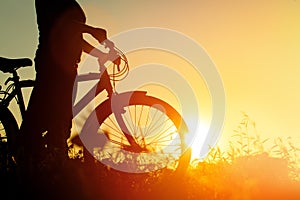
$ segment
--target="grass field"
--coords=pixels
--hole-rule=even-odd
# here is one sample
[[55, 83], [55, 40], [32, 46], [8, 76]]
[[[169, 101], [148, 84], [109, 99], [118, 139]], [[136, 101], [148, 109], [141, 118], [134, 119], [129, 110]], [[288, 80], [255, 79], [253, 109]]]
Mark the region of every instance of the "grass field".
[[[270, 139], [263, 139], [260, 134], [256, 131], [255, 124], [246, 114], [232, 136], [232, 140], [228, 141], [229, 147], [226, 151], [217, 146], [213, 148], [204, 160], [194, 160], [190, 165], [186, 173], [175, 177], [172, 176], [172, 170], [166, 169], [162, 171], [149, 174], [128, 174], [113, 170], [99, 163], [90, 165], [78, 159], [71, 159], [64, 169], [49, 173], [46, 171], [42, 172], [44, 178], [44, 187], [48, 193], [41, 192], [38, 188], [33, 188], [33, 191], [41, 194], [41, 199], [73, 199], [96, 200], [100, 199], [109, 200], [113, 199], [128, 200], [138, 199], [148, 200], [152, 199], [165, 200], [169, 199], [192, 200], [202, 199], [207, 200], [280, 200], [300, 200], [300, 185], [299, 150], [291, 137]], [[3, 194], [12, 199], [22, 196], [23, 188], [18, 187], [17, 181], [18, 177], [11, 176], [6, 179], [2, 179], [2, 187]]]

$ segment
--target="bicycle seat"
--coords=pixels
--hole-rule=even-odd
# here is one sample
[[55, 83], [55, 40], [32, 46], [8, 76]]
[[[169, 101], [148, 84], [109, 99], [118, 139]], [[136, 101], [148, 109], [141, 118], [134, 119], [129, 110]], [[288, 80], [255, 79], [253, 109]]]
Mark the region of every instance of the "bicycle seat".
[[5, 73], [11, 73], [19, 68], [23, 67], [32, 66], [32, 60], [28, 58], [6, 58], [0, 57], [0, 70]]

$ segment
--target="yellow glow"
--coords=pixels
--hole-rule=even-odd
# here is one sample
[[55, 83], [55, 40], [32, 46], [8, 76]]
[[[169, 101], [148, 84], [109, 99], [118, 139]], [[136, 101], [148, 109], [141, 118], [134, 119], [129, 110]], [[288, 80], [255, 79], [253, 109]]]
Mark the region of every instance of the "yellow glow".
[[[266, 138], [271, 138], [288, 135], [294, 137], [298, 137], [300, 132], [299, 119], [300, 108], [299, 104], [300, 100], [299, 87], [300, 61], [299, 57], [300, 47], [300, 1], [261, 1], [257, 0], [238, 2], [229, 2], [220, 0], [212, 1], [181, 1], [177, 0], [155, 1], [134, 1], [130, 3], [123, 1], [113, 1], [107, 2], [87, 0], [79, 1], [86, 13], [88, 24], [106, 28], [109, 36], [137, 27], [152, 26], [168, 28], [181, 32], [193, 38], [203, 46], [216, 64], [223, 80], [227, 98], [226, 117], [222, 138], [219, 143], [227, 146], [227, 140], [241, 119], [241, 111], [245, 111], [257, 122], [258, 128]], [[2, 48], [1, 54], [4, 56], [13, 57], [27, 56], [33, 58], [36, 50], [38, 38], [33, 4], [20, 4], [20, 9], [15, 9], [16, 2], [12, 1], [2, 1], [1, 12], [3, 16], [0, 20], [3, 25], [0, 39]], [[128, 59], [132, 66], [138, 66], [147, 62], [162, 62], [175, 68], [195, 85], [200, 84], [200, 91], [206, 91], [205, 84], [197, 79], [191, 78], [190, 73], [185, 71], [186, 63], [173, 56], [169, 55], [163, 59], [153, 52], [141, 52], [145, 55], [142, 60], [133, 56]], [[201, 111], [209, 122], [210, 109], [209, 94], [206, 92], [197, 94], [201, 99]], [[21, 78], [34, 77], [34, 68], [20, 70]], [[19, 27], [22, 32], [21, 38], [18, 34], [12, 27]], [[5, 77], [1, 75], [1, 81]], [[14, 108], [15, 113], [19, 112]]]

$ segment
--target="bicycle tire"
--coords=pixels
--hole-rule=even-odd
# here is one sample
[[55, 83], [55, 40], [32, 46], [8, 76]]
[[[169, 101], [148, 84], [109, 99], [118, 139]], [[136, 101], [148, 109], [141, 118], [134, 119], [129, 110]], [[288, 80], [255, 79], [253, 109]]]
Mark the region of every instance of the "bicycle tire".
[[15, 154], [15, 152], [17, 144], [17, 134], [19, 129], [18, 126], [17, 122], [10, 110], [6, 107], [1, 107], [0, 110], [0, 120], [1, 148], [1, 156], [0, 160], [1, 164], [0, 171], [1, 169], [1, 173], [9, 173], [9, 171], [13, 170], [13, 168], [15, 164], [13, 158]]
[[[176, 146], [178, 151], [178, 145], [180, 145], [180, 152], [177, 156], [171, 151], [175, 150], [173, 146], [178, 139], [178, 137], [171, 136], [175, 139], [164, 141], [164, 142], [168, 143], [158, 149], [164, 151], [168, 148], [172, 148], [166, 155], [172, 154], [168, 159], [175, 156], [175, 159], [171, 161], [173, 164], [174, 171], [178, 174], [184, 173], [189, 165], [191, 155], [191, 151], [185, 143], [185, 136], [188, 130], [186, 125], [180, 114], [169, 104], [158, 98], [146, 95], [146, 92], [141, 91], [127, 92], [119, 94], [105, 101], [96, 107], [95, 111], [91, 113], [83, 127], [80, 137], [85, 147], [93, 157], [95, 157], [103, 163], [120, 171], [132, 173], [146, 173], [168, 168], [168, 165], [157, 166], [158, 162], [151, 164], [146, 166], [146, 169], [138, 170], [133, 168], [129, 169], [132, 165], [136, 164], [128, 163], [128, 159], [122, 162], [127, 162], [121, 170], [120, 166], [120, 162], [112, 161], [112, 157], [116, 157], [115, 155], [119, 152], [121, 157], [123, 152], [121, 147], [131, 144], [120, 144], [121, 139], [119, 139], [119, 149], [108, 157], [99, 158], [99, 149], [106, 151], [104, 147], [112, 143], [113, 139], [112, 138], [114, 134], [111, 133], [112, 130], [109, 131], [102, 128], [107, 120], [111, 120], [114, 115], [113, 109], [116, 107], [122, 108], [128, 114], [132, 106], [133, 106], [135, 110], [138, 105], [142, 111], [145, 106], [149, 107], [148, 114], [150, 113], [150, 109], [153, 109], [164, 117], [169, 118], [164, 120], [172, 125], [177, 129], [173, 133], [178, 134], [180, 143]], [[138, 133], [132, 133], [136, 140], [142, 141], [137, 137], [141, 137], [141, 134], [135, 135]], [[157, 149], [150, 155], [158, 156]], [[99, 131], [99, 127], [102, 130], [99, 132], [105, 134], [94, 134]], [[151, 135], [152, 139], [158, 135]], [[148, 129], [150, 125], [145, 125], [145, 119], [144, 124]], [[134, 153], [129, 155], [140, 156]], [[98, 152], [94, 149], [98, 147]], [[166, 134], [165, 138], [170, 136]], [[147, 153], [143, 155], [150, 156]], [[153, 167], [149, 170], [150, 165]], [[94, 123], [96, 119], [98, 123]], [[129, 126], [129, 122], [125, 123]], [[146, 139], [143, 138], [145, 143]], [[115, 140], [114, 143], [118, 143]], [[153, 157], [148, 159], [154, 159]]]

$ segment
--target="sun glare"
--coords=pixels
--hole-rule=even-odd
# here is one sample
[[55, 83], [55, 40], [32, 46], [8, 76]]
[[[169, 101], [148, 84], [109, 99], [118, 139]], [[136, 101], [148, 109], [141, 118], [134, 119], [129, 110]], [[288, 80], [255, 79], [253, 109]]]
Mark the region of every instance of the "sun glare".
[[201, 154], [203, 154], [201, 151], [203, 147], [204, 149], [204, 142], [207, 137], [208, 137], [209, 132], [209, 127], [208, 123], [201, 123], [199, 122], [197, 129], [196, 128], [195, 133], [190, 133], [190, 137], [187, 137], [187, 139], [192, 150], [192, 153], [191, 162], [196, 159], [201, 159], [205, 157], [206, 156]]

